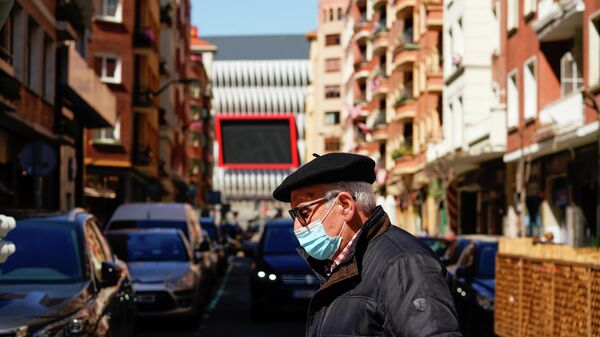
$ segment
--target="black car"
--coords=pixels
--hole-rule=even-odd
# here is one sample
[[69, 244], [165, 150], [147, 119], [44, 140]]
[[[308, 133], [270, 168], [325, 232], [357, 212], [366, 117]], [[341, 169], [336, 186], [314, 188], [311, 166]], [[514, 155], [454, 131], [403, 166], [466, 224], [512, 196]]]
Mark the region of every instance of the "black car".
[[124, 263], [115, 259], [109, 246], [104, 237], [97, 227], [93, 216], [81, 210], [76, 210], [67, 215], [18, 221], [15, 229], [8, 234], [7, 239], [16, 245], [16, 252], [0, 265], [0, 336], [133, 336], [135, 328], [136, 304], [128, 269]]
[[251, 276], [251, 312], [253, 317], [258, 318], [264, 317], [267, 311], [277, 312], [283, 309], [300, 309], [305, 310], [308, 303], [320, 285], [320, 280], [313, 272], [306, 261], [298, 253], [299, 244], [293, 233], [293, 221], [289, 219], [278, 219], [267, 223], [256, 251], [255, 260]]
[[214, 218], [206, 217], [202, 217], [200, 220], [202, 230], [205, 230], [209, 237], [211, 243], [211, 247], [213, 251], [217, 254], [218, 258], [217, 267], [219, 274], [223, 274], [227, 268], [228, 264], [227, 247], [226, 249], [227, 240], [221, 232], [220, 227], [216, 225]]

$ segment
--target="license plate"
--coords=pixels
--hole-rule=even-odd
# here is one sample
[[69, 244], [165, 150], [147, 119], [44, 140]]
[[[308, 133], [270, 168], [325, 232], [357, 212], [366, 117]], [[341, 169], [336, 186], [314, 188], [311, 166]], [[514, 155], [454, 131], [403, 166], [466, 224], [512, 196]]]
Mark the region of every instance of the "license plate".
[[141, 303], [154, 303], [155, 301], [156, 300], [154, 295], [137, 295], [138, 302]]
[[307, 299], [313, 297], [313, 296], [315, 293], [315, 291], [313, 290], [297, 290], [293, 291], [293, 297], [299, 299]]

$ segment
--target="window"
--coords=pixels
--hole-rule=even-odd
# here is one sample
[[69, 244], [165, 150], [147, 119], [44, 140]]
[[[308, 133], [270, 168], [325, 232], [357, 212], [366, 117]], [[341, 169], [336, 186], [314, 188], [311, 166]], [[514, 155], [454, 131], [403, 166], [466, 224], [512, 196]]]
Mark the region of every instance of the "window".
[[519, 115], [519, 94], [517, 80], [518, 71], [515, 70], [509, 74], [507, 81], [507, 125], [509, 129], [517, 127], [518, 123]]
[[535, 57], [525, 64], [524, 71], [524, 117], [526, 121], [531, 119], [535, 117], [537, 113], [537, 75], [536, 62]]
[[571, 52], [566, 52], [561, 59], [561, 91], [562, 97], [576, 91], [583, 85], [583, 80], [578, 66]]
[[122, 20], [122, 6], [120, 0], [99, 0], [100, 2], [99, 14], [96, 16], [103, 20], [119, 22]]
[[119, 57], [115, 55], [96, 55], [94, 59], [94, 68], [96, 72], [102, 81], [108, 83], [121, 83], [121, 63]]
[[54, 71], [55, 67], [55, 49], [53, 41], [47, 36], [44, 39], [44, 62], [43, 83], [43, 90], [42, 94], [44, 98], [48, 101], [52, 102], [54, 99], [54, 91], [55, 83], [54, 85], [55, 75]]
[[340, 59], [338, 58], [331, 58], [325, 60], [325, 71], [328, 72], [336, 72], [340, 70]]
[[523, 3], [523, 13], [524, 17], [528, 18], [529, 17], [537, 10], [537, 0], [524, 0]]
[[325, 86], [325, 98], [339, 98], [340, 96], [340, 86], [338, 85], [327, 85], [329, 86]]
[[597, 12], [594, 17], [591, 18], [589, 24], [589, 59], [590, 61], [588, 69], [588, 82], [589, 87], [600, 84], [600, 12]]
[[325, 151], [328, 152], [333, 152], [340, 151], [341, 147], [341, 144], [339, 138], [328, 138], [326, 139], [325, 140]]
[[114, 128], [102, 128], [93, 130], [93, 142], [98, 143], [112, 144], [116, 144], [120, 143], [120, 119], [118, 115], [116, 120]]
[[339, 124], [340, 120], [340, 114], [338, 111], [334, 111], [332, 112], [326, 112], [325, 115], [325, 125], [335, 125]]
[[496, 57], [500, 55], [501, 47], [500, 38], [501, 30], [502, 32], [501, 25], [500, 17], [501, 11], [501, 5], [500, 1], [496, 1], [493, 5], [492, 11], [493, 17], [493, 36], [492, 34], [493, 44], [492, 57]]
[[518, 27], [519, 13], [519, 0], [508, 0], [507, 6], [507, 30], [509, 33], [516, 29]]
[[333, 21], [334, 19], [334, 14], [333, 9], [330, 9], [329, 12], [329, 21]]
[[338, 8], [337, 12], [338, 16], [337, 14], [337, 19], [340, 21], [342, 21], [344, 16], [341, 8]]
[[340, 43], [340, 35], [338, 34], [330, 34], [325, 36], [325, 44], [326, 46], [330, 46], [339, 45]]

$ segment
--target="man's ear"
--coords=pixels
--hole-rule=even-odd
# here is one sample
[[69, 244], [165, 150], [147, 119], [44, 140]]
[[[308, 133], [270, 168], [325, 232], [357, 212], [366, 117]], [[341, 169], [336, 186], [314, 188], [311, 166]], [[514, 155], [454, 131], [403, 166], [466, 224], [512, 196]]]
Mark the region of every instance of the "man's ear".
[[338, 196], [338, 200], [343, 209], [342, 212], [343, 218], [344, 216], [345, 221], [350, 222], [350, 221], [355, 215], [356, 210], [356, 206], [354, 200], [354, 198], [347, 192], [341, 192]]

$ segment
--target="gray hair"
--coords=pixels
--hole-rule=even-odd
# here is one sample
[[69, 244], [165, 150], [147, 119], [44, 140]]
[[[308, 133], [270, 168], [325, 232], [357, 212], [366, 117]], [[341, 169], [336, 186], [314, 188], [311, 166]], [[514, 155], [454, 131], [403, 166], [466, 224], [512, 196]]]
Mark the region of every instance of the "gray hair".
[[366, 182], [354, 181], [347, 182], [339, 182], [326, 185], [328, 192], [326, 192], [325, 197], [329, 198], [333, 198], [335, 194], [342, 191], [347, 192], [355, 198], [357, 206], [364, 214], [369, 215], [373, 212], [376, 206], [376, 200], [372, 185]]

